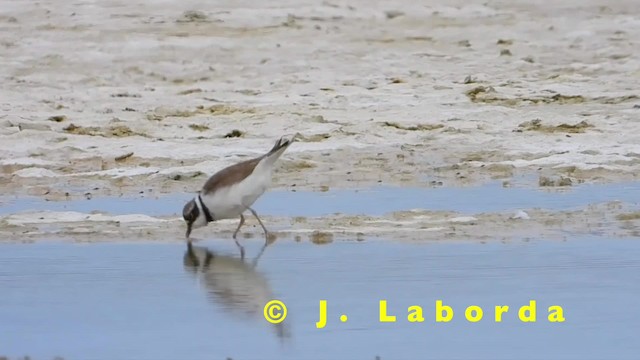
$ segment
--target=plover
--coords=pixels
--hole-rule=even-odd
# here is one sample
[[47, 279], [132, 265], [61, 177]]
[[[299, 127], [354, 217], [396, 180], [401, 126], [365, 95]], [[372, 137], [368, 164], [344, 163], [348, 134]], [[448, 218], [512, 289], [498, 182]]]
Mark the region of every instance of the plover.
[[251, 207], [258, 198], [267, 190], [271, 183], [273, 169], [276, 162], [295, 139], [295, 135], [289, 140], [282, 136], [269, 152], [261, 156], [232, 165], [221, 170], [210, 177], [196, 196], [183, 207], [183, 217], [187, 225], [186, 238], [190, 243], [190, 235], [193, 229], [201, 228], [217, 220], [239, 218], [240, 222], [233, 235], [236, 244], [240, 250], [242, 259], [244, 256], [244, 249], [237, 239], [237, 235], [245, 221], [244, 213], [247, 209], [255, 216], [264, 231], [265, 237], [265, 246], [269, 242], [269, 233], [255, 210]]

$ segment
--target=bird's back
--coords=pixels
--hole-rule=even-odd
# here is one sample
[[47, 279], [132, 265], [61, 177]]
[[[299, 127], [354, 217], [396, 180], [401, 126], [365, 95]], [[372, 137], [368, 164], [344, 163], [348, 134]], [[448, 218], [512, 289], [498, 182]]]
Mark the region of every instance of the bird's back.
[[204, 184], [202, 189], [203, 193], [214, 192], [218, 190], [232, 185], [241, 181], [250, 175], [264, 156], [243, 161], [229, 166], [219, 171], [210, 177]]
[[203, 187], [201, 194], [203, 201], [212, 213], [214, 219], [225, 219], [237, 217], [255, 202], [268, 188], [271, 184], [273, 167], [276, 161], [288, 147], [292, 141], [281, 138], [269, 152], [259, 157], [237, 163], [221, 170], [209, 178]]

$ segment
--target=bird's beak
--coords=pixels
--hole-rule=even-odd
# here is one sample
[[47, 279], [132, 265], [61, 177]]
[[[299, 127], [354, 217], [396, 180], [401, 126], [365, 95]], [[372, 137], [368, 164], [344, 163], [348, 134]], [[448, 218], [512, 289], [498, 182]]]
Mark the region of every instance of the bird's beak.
[[186, 238], [188, 241], [191, 232], [192, 230], [192, 224], [190, 221], [188, 224], [187, 222]]

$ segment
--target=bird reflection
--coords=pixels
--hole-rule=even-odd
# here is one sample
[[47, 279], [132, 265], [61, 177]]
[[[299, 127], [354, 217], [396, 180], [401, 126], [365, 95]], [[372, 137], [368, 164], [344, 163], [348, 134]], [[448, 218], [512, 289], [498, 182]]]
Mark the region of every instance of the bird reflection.
[[248, 317], [273, 327], [278, 338], [284, 339], [290, 336], [286, 321], [278, 324], [268, 324], [263, 315], [263, 310], [266, 303], [274, 298], [271, 289], [265, 276], [254, 269], [266, 246], [264, 246], [258, 256], [250, 264], [241, 259], [215, 253], [204, 247], [194, 246], [189, 242], [183, 259], [185, 270], [197, 276], [206, 289], [211, 300], [230, 310], [233, 314]]

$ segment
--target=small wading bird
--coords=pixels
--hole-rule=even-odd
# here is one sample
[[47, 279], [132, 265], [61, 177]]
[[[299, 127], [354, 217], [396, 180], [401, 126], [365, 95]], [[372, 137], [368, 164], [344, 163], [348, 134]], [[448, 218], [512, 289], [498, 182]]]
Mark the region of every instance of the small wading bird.
[[245, 221], [243, 213], [248, 210], [255, 216], [264, 231], [265, 237], [265, 244], [262, 250], [269, 244], [269, 232], [260, 219], [257, 213], [251, 206], [267, 189], [271, 184], [273, 168], [276, 162], [295, 139], [295, 135], [289, 140], [281, 137], [269, 152], [261, 156], [232, 165], [219, 171], [210, 177], [196, 196], [183, 207], [183, 217], [187, 225], [186, 236], [188, 242], [190, 242], [190, 235], [193, 229], [204, 227], [211, 222], [223, 219], [231, 219], [239, 217], [240, 221], [237, 228], [233, 234], [233, 238], [241, 253], [241, 257], [244, 258], [244, 249], [237, 239], [237, 235]]

